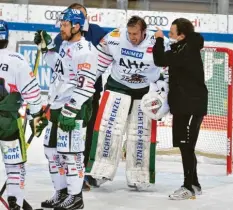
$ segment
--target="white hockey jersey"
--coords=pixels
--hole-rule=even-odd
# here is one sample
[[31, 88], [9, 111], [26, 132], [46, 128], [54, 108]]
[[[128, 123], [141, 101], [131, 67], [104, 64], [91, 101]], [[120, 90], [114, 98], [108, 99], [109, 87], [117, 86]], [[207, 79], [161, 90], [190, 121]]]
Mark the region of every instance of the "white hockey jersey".
[[18, 92], [20, 93], [22, 98], [25, 102], [29, 104], [30, 112], [32, 114], [39, 112], [42, 107], [42, 103], [41, 99], [40, 90], [37, 79], [35, 77], [28, 63], [22, 55], [18, 53], [9, 51], [10, 50], [5, 49], [1, 49], [0, 52], [0, 78], [4, 79], [4, 86], [8, 93]]
[[[121, 29], [116, 29], [109, 33], [102, 39], [97, 47], [98, 51], [98, 75], [103, 74], [106, 70], [108, 66], [112, 63], [111, 73], [111, 77], [118, 82], [130, 88], [134, 89], [138, 89], [143, 88], [149, 86], [150, 82], [157, 81], [160, 75], [160, 70], [163, 68], [155, 66], [153, 59], [153, 55], [152, 50], [156, 40], [155, 41], [154, 32], [147, 30], [145, 39], [137, 46], [132, 45], [128, 37], [127, 28], [123, 28]], [[170, 48], [169, 44], [169, 40], [165, 37], [165, 50], [168, 50]]]
[[[96, 80], [97, 60], [97, 50], [91, 43], [87, 41], [82, 37], [79, 42], [73, 42], [63, 41], [60, 47], [59, 54], [53, 51], [49, 51], [45, 54], [45, 58], [47, 65], [53, 69], [52, 79], [50, 84], [49, 93], [51, 95], [56, 95], [58, 96], [52, 104], [50, 109], [58, 109], [64, 106], [65, 102], [69, 104], [70, 98], [74, 99], [72, 105], [79, 109], [80, 109], [83, 103], [92, 96], [95, 91], [94, 86]], [[62, 87], [57, 93], [57, 87], [60, 82], [62, 82]]]

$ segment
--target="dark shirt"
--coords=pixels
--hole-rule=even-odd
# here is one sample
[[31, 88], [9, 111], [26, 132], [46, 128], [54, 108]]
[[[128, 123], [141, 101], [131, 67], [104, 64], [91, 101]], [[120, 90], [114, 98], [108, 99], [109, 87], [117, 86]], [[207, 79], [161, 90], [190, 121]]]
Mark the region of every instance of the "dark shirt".
[[168, 103], [172, 114], [206, 115], [207, 113], [208, 96], [208, 92], [207, 88], [205, 84], [204, 71], [203, 63], [200, 50], [204, 47], [204, 40], [202, 36], [198, 33], [192, 33], [187, 37], [183, 40], [171, 45], [171, 50], [164, 52], [164, 38], [157, 38], [155, 44], [153, 48], [153, 56], [155, 65], [160, 66], [169, 66], [169, 84]]

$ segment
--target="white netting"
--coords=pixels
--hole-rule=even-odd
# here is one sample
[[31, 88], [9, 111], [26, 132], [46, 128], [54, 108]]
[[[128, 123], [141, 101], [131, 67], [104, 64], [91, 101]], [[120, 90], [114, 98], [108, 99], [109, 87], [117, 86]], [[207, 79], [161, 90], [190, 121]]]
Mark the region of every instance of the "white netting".
[[[205, 156], [211, 158], [226, 158], [227, 154], [227, 146], [228, 140], [227, 135], [228, 123], [227, 119], [228, 115], [228, 81], [229, 75], [231, 78], [231, 71], [229, 71], [229, 60], [233, 59], [226, 49], [221, 50], [221, 48], [215, 50], [213, 49], [211, 50], [207, 48], [202, 51], [202, 58], [204, 63], [205, 77], [206, 82], [209, 93], [208, 96], [208, 115], [204, 118], [199, 135], [198, 141], [196, 146], [197, 154]], [[157, 148], [158, 154], [164, 154], [169, 155], [173, 154], [178, 153], [178, 150], [172, 148], [172, 117], [173, 116], [169, 115], [163, 119], [163, 121], [158, 123]]]
[[[225, 159], [227, 154], [227, 148], [228, 140], [227, 135], [228, 123], [227, 119], [228, 111], [228, 87], [229, 77], [231, 77], [230, 70], [232, 67], [229, 61], [233, 62], [232, 51], [224, 48], [205, 48], [202, 52], [202, 57], [204, 65], [205, 74], [205, 78], [207, 86], [209, 92], [208, 97], [208, 115], [204, 118], [199, 135], [198, 141], [196, 147], [197, 152], [201, 157], [205, 157], [212, 159], [214, 163], [226, 163]], [[169, 114], [158, 123], [157, 130], [157, 155], [172, 155], [177, 154], [180, 152], [172, 147], [172, 116], [173, 115]], [[107, 78], [110, 72], [109, 68], [103, 76], [103, 83], [105, 84]], [[216, 161], [216, 159], [224, 159], [223, 161]], [[174, 156], [172, 159], [175, 160]], [[161, 156], [162, 158], [165, 156]]]

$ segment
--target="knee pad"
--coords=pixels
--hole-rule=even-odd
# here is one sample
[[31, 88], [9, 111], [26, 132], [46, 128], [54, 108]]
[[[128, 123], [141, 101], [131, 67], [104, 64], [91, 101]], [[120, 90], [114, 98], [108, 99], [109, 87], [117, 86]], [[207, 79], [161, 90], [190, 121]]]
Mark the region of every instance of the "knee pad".
[[26, 152], [25, 141], [23, 138], [20, 138], [15, 140], [9, 141], [0, 141], [0, 147], [2, 151], [3, 155], [3, 162], [8, 165], [13, 165], [22, 163], [26, 162], [27, 158]]
[[75, 129], [70, 132], [66, 132], [58, 128], [57, 143], [57, 149], [58, 153], [65, 153], [63, 154], [76, 153], [83, 152], [85, 148], [85, 144], [86, 128], [83, 128], [83, 120], [76, 120], [76, 125]]
[[93, 133], [92, 144], [89, 161], [86, 167], [86, 171], [94, 177], [99, 179], [104, 177], [105, 178], [112, 180], [115, 175], [118, 164], [121, 156], [123, 135], [126, 122], [131, 102], [131, 97], [127, 95], [111, 91], [105, 91], [101, 101], [96, 120]]
[[133, 103], [132, 111], [129, 117], [127, 133], [126, 160], [126, 175], [127, 181], [129, 186], [139, 186], [143, 185], [151, 184], [155, 182], [155, 151], [156, 147], [155, 143], [156, 131], [156, 121], [150, 120], [142, 111], [140, 107], [140, 100], [135, 100]]

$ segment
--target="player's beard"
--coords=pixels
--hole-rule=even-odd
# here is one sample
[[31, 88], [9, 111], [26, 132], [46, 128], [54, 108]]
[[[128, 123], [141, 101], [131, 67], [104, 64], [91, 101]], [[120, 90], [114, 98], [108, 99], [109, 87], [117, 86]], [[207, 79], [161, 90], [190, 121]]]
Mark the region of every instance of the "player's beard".
[[64, 40], [68, 41], [70, 38], [71, 37], [66, 34], [67, 33], [61, 32], [62, 41], [63, 40]]

